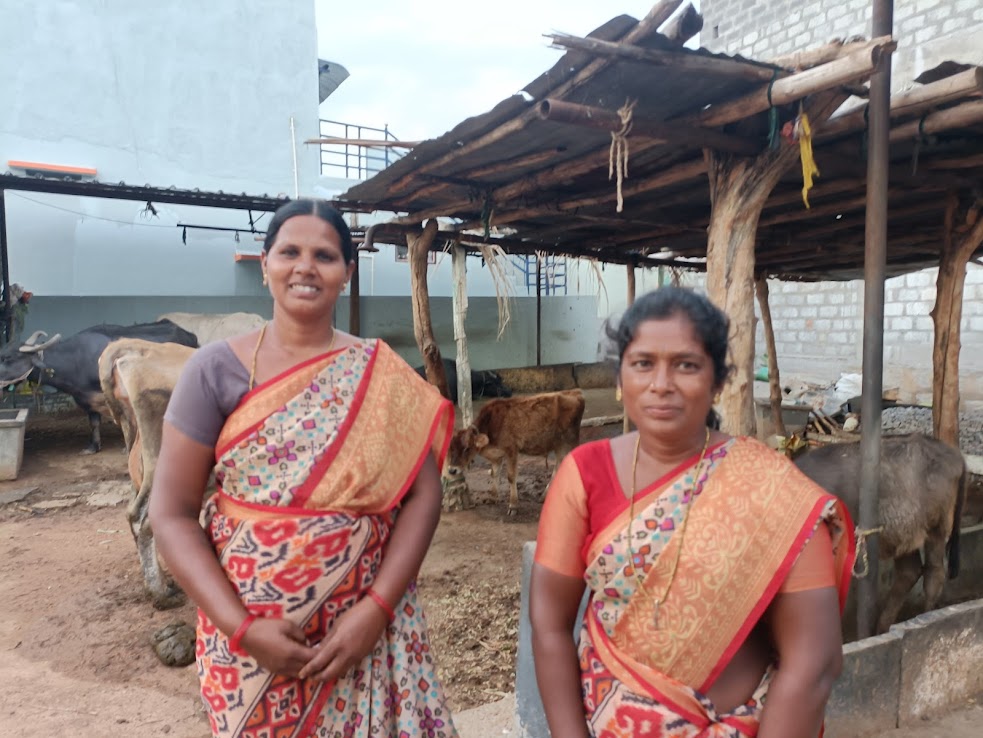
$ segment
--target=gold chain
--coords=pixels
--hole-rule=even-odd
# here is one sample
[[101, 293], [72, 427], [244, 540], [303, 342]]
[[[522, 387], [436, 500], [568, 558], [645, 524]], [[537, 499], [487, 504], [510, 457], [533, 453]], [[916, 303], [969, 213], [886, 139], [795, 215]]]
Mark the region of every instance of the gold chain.
[[679, 541], [666, 588], [660, 597], [656, 598], [645, 589], [644, 582], [644, 576], [639, 576], [639, 571], [642, 567], [636, 565], [635, 555], [632, 546], [632, 526], [634, 519], [634, 505], [636, 489], [636, 474], [639, 448], [640, 444], [640, 433], [636, 438], [632, 464], [630, 505], [628, 531], [628, 550], [631, 563], [639, 590], [654, 606], [653, 620], [654, 626], [658, 628], [659, 607], [666, 601], [673, 584], [678, 567], [689, 513], [694, 503], [695, 493], [702, 464], [709, 446], [710, 434], [711, 429], [707, 428], [703, 447], [694, 472], [694, 482], [689, 494], [690, 498], [683, 516], [678, 535]]
[[[259, 350], [265, 335], [269, 323], [264, 323], [260, 331], [252, 356], [248, 386], [250, 392], [254, 387], [257, 362]], [[337, 330], [332, 329], [332, 337], [328, 347], [325, 353], [330, 353], [334, 346], [337, 335]]]

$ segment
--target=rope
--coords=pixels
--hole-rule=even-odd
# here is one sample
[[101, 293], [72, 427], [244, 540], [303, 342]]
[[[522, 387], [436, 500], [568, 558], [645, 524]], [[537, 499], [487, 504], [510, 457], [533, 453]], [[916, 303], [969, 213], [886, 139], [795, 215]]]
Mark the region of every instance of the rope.
[[[857, 557], [855, 560], [853, 568], [853, 576], [858, 579], [862, 579], [869, 575], [869, 562], [867, 542], [867, 537], [873, 535], [880, 534], [884, 530], [883, 526], [869, 529], [863, 529], [857, 526], [855, 530], [855, 534], [857, 549]], [[857, 571], [857, 561], [861, 562], [861, 570]]]
[[772, 71], [772, 77], [767, 88], [767, 100], [769, 107], [769, 126], [768, 143], [770, 148], [777, 148], [779, 140], [778, 111], [773, 103], [772, 96], [773, 87], [778, 75], [778, 69]]
[[617, 111], [622, 125], [620, 131], [610, 133], [612, 139], [609, 152], [609, 182], [616, 174], [617, 178], [616, 190], [617, 194], [617, 203], [616, 212], [621, 213], [623, 208], [622, 182], [628, 175], [629, 146], [627, 137], [631, 130], [633, 122], [633, 111], [637, 101], [627, 100], [625, 104]]
[[490, 224], [493, 211], [490, 195], [486, 192], [481, 215], [481, 221], [483, 225], [484, 235], [484, 240], [487, 241], [490, 236]]
[[918, 163], [919, 159], [920, 149], [926, 138], [924, 130], [924, 126], [927, 114], [927, 113], [921, 116], [918, 126], [918, 135], [915, 142], [912, 157], [912, 176], [917, 175]]
[[806, 209], [810, 208], [808, 197], [809, 190], [813, 187], [813, 178], [821, 175], [814, 159], [812, 145], [812, 131], [807, 114], [803, 111], [800, 115], [799, 122], [800, 128], [799, 135], [800, 155], [803, 178], [802, 196]]

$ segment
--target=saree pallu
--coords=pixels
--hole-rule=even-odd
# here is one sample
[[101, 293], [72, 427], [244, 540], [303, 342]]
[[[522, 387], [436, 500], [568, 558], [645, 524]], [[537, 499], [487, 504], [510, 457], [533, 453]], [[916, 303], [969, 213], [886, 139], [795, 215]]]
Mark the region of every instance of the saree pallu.
[[[819, 525], [828, 525], [833, 543], [835, 576], [841, 609], [845, 600], [854, 553], [852, 529], [846, 509], [775, 452], [754, 440], [739, 437], [712, 449], [698, 466], [695, 457], [638, 495], [630, 527], [627, 499], [610, 519], [587, 536], [580, 558], [591, 595], [580, 639], [579, 653], [585, 711], [592, 733], [599, 738], [747, 738], [756, 734], [774, 667], [769, 667], [748, 702], [722, 715], [705, 696], [771, 604], [800, 553]], [[576, 493], [589, 502], [598, 487], [621, 489], [607, 445], [581, 451], [576, 482], [585, 486]], [[683, 515], [689, 506], [689, 520], [683, 527]]]
[[[359, 601], [376, 576], [402, 499], [431, 451], [441, 465], [453, 428], [453, 408], [381, 341], [365, 342], [312, 359], [250, 391], [226, 422], [216, 447], [216, 477], [220, 490], [208, 507], [208, 531], [220, 563], [246, 608], [257, 616], [289, 619], [301, 626], [311, 645], [324, 639], [335, 619]], [[202, 695], [213, 735], [241, 738], [364, 738], [405, 736], [456, 737], [434, 667], [423, 615], [412, 584], [395, 608], [396, 617], [370, 654], [350, 672], [330, 684], [276, 675], [261, 668], [244, 650], [231, 651], [227, 637], [199, 610], [197, 660]]]

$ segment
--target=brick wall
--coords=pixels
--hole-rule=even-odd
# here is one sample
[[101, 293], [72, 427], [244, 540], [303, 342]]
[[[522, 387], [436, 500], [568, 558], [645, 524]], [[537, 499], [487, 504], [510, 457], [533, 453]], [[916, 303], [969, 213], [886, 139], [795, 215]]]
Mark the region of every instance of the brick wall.
[[[771, 282], [770, 291], [779, 365], [784, 377], [797, 376], [818, 381], [834, 380], [843, 372], [862, 371], [863, 282], [806, 284]], [[816, 47], [834, 39], [871, 34], [871, 0], [803, 0], [702, 0], [701, 8], [705, 21], [700, 44], [714, 51], [740, 54], [762, 59]], [[983, 0], [895, 0], [894, 33], [899, 45], [894, 64], [893, 89], [909, 86], [915, 75], [947, 58], [983, 65]], [[904, 401], [931, 401], [933, 324], [930, 315], [935, 299], [936, 270], [932, 269], [888, 280], [885, 286], [885, 387], [899, 386]], [[983, 268], [970, 265], [965, 288], [960, 369], [963, 400], [983, 400]], [[764, 339], [759, 325], [757, 337], [758, 355], [764, 355]], [[923, 44], [936, 40], [931, 51]]]

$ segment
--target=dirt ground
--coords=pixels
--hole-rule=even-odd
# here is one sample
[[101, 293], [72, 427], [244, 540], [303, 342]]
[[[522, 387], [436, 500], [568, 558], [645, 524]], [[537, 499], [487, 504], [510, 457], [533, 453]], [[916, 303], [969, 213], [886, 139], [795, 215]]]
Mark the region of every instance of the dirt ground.
[[[150, 634], [172, 621], [192, 621], [191, 605], [164, 612], [153, 609], [145, 592], [132, 539], [124, 518], [129, 489], [121, 436], [113, 426], [104, 428], [104, 451], [91, 457], [77, 454], [87, 443], [87, 425], [79, 412], [30, 420], [23, 468], [17, 481], [0, 483], [0, 668], [4, 696], [0, 712], [0, 736], [63, 736], [203, 738], [209, 732], [197, 696], [197, 680], [192, 667], [178, 669], [163, 667], [150, 647]], [[535, 537], [538, 512], [549, 475], [541, 459], [526, 459], [520, 464], [520, 515], [506, 518], [504, 501], [496, 499], [486, 465], [476, 465], [467, 478], [477, 506], [473, 510], [443, 515], [419, 582], [444, 685], [454, 712], [483, 707], [461, 715], [462, 738], [482, 738], [514, 734], [511, 718], [522, 543]], [[980, 708], [969, 704], [963, 711], [916, 728], [887, 732], [881, 738], [919, 738], [940, 735], [962, 738], [979, 736]], [[584, 430], [583, 441], [619, 431], [619, 425]], [[593, 414], [608, 414], [614, 408], [594, 405]]]
[[[0, 717], [0, 736], [160, 736], [198, 738], [207, 734], [193, 667], [177, 669], [162, 666], [150, 646], [150, 634], [172, 621], [193, 622], [192, 605], [164, 612], [153, 609], [144, 589], [134, 544], [124, 516], [129, 489], [122, 439], [115, 426], [103, 426], [103, 452], [89, 456], [78, 455], [87, 442], [87, 426], [80, 412], [33, 418], [29, 421], [23, 466], [18, 480], [0, 483], [0, 574], [4, 595], [0, 600], [0, 682], [5, 685]], [[467, 477], [476, 508], [443, 516], [418, 580], [451, 709], [458, 711], [503, 699], [513, 690], [522, 543], [535, 538], [538, 513], [549, 475], [542, 459], [524, 459], [520, 465], [520, 512], [514, 518], [505, 517], [505, 503], [495, 498], [487, 466], [478, 461]], [[584, 440], [598, 436], [608, 429], [585, 429]]]

